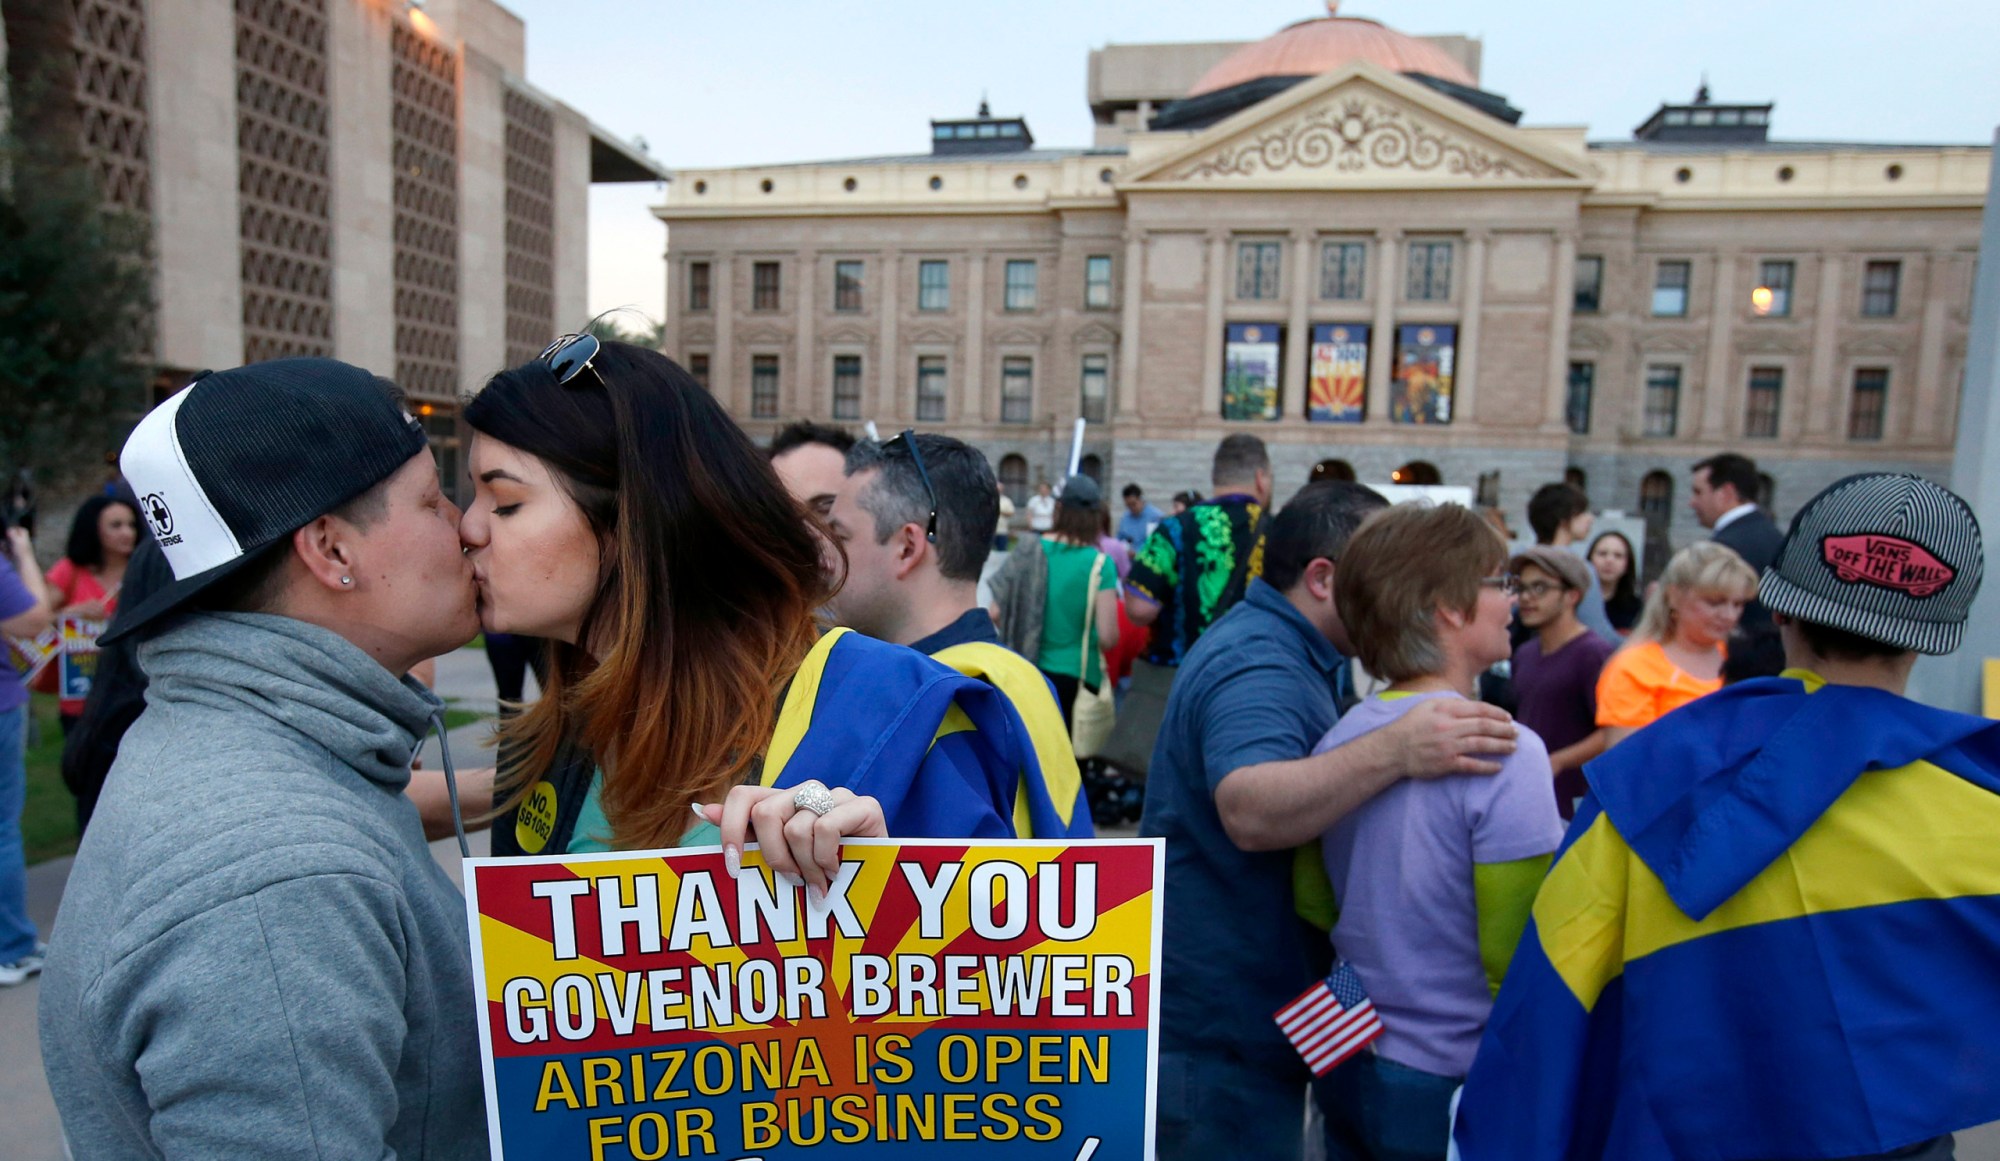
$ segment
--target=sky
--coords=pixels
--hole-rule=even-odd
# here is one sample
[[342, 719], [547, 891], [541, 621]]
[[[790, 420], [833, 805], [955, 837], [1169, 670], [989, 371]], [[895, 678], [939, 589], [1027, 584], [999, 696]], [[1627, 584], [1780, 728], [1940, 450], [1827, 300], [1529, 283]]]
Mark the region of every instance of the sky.
[[[971, 115], [984, 93], [996, 115], [1024, 115], [1040, 146], [1087, 147], [1093, 130], [1085, 98], [1088, 52], [1109, 43], [1260, 39], [1293, 22], [1325, 13], [1312, 0], [1023, 0], [975, 5], [899, 0], [836, 4], [772, 0], [724, 3], [665, 0], [501, 0], [527, 22], [527, 78], [616, 135], [642, 138], [669, 170], [927, 152], [929, 118]], [[1484, 39], [1481, 85], [1526, 111], [1523, 124], [1588, 124], [1593, 139], [1624, 138], [1664, 100], [1687, 101], [1705, 73], [1718, 101], [1776, 101], [1772, 136], [1779, 139], [1984, 144], [2000, 122], [2000, 77], [1991, 49], [2000, 42], [2000, 4], [1990, 0], [1707, 0], [1490, 3], [1473, 0], [1346, 0], [1342, 15], [1371, 17], [1410, 34], [1464, 33]], [[648, 211], [664, 194], [650, 183], [593, 187], [590, 206], [590, 310], [631, 306], [657, 319], [664, 305], [664, 226]]]

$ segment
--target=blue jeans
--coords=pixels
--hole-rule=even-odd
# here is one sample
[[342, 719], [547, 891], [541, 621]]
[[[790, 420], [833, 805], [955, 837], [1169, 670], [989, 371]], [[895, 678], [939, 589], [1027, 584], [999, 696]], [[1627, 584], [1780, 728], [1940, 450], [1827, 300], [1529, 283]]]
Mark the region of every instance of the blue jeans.
[[1160, 1054], [1156, 1161], [1299, 1161], [1303, 1152], [1306, 1072], [1302, 1066], [1282, 1073], [1260, 1068], [1224, 1053], [1164, 1051]]
[[38, 936], [27, 912], [24, 850], [20, 821], [25, 802], [25, 736], [28, 708], [24, 706], [0, 712], [0, 963], [11, 963], [32, 953]]
[[1449, 1112], [1451, 1096], [1464, 1079], [1431, 1074], [1363, 1052], [1314, 1082], [1315, 1096], [1324, 1115], [1328, 1161], [1444, 1161], [1450, 1136]]

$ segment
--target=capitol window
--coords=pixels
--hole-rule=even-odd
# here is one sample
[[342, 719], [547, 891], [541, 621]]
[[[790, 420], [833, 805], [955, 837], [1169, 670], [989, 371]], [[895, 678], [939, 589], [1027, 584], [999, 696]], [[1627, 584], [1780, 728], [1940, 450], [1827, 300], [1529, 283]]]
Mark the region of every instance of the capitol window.
[[1417, 241], [1409, 243], [1407, 251], [1405, 298], [1410, 301], [1447, 301], [1451, 298], [1453, 243], [1449, 241]]
[[1657, 266], [1651, 313], [1660, 317], [1685, 317], [1688, 312], [1691, 265], [1687, 260], [1660, 261]]
[[1275, 241], [1244, 241], [1237, 244], [1236, 298], [1243, 300], [1272, 300], [1279, 297], [1282, 243]]

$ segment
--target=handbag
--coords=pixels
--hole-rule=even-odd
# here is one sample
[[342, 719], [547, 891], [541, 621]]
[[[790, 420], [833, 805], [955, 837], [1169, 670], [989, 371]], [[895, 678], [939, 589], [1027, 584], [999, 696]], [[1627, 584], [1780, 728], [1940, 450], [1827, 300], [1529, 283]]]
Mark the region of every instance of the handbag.
[[[1097, 691], [1092, 693], [1080, 675], [1072, 716], [1072, 742], [1075, 755], [1079, 760], [1097, 755], [1108, 740], [1116, 723], [1115, 695], [1107, 668], [1103, 673]], [[1100, 551], [1092, 567], [1086, 593], [1086, 612], [1081, 649], [1080, 674], [1087, 675], [1092, 653], [1097, 646], [1094, 630], [1094, 606], [1106, 558]]]

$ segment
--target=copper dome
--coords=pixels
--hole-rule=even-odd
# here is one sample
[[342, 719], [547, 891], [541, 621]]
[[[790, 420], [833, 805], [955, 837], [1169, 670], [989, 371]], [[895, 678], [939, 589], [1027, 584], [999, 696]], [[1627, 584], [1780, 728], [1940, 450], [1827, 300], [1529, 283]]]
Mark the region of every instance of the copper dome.
[[1226, 89], [1242, 83], [1266, 77], [1316, 75], [1332, 71], [1356, 60], [1366, 60], [1393, 72], [1416, 72], [1476, 89], [1478, 81], [1463, 64], [1435, 44], [1398, 32], [1370, 19], [1331, 15], [1290, 25], [1273, 36], [1239, 48], [1210, 69], [1187, 93], [1191, 97]]

